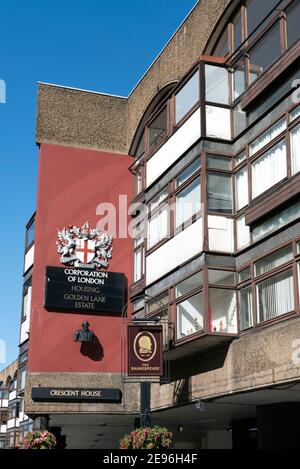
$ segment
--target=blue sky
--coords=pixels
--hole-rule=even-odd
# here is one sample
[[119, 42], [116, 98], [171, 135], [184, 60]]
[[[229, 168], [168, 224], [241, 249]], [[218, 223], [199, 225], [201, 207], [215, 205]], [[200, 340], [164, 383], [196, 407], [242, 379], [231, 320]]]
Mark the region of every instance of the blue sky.
[[0, 369], [17, 357], [20, 319], [25, 226], [35, 208], [37, 165], [37, 149], [35, 143], [36, 84], [41, 81], [127, 96], [184, 18], [195, 4], [197, 0], [116, 0], [112, 2], [101, 0], [1, 0], [0, 57], [0, 80], [5, 80], [7, 88], [7, 104], [0, 104], [0, 147], [1, 169], [0, 200], [1, 214], [0, 223], [2, 243], [0, 247], [1, 264], [0, 273], [0, 362], [1, 360], [1, 339], [6, 343], [6, 363], [0, 363]]

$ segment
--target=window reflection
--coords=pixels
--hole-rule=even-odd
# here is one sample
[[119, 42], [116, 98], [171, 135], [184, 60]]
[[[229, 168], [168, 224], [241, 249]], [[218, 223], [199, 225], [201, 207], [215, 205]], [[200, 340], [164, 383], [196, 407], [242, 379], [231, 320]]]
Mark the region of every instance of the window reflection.
[[149, 132], [149, 151], [151, 152], [163, 142], [167, 135], [167, 107], [165, 107], [162, 111], [152, 122], [149, 126], [148, 128]]

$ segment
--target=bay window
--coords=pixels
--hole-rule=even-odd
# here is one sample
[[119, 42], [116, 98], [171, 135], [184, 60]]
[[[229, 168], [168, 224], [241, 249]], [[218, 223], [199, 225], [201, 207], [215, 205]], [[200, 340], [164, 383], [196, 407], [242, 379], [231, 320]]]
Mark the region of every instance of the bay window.
[[258, 322], [261, 322], [275, 318], [281, 315], [285, 314], [294, 310], [294, 291], [292, 270], [290, 269], [263, 281], [257, 285], [257, 300]]
[[291, 130], [290, 134], [291, 138], [291, 153], [292, 171], [292, 175], [300, 171], [300, 125], [297, 126]]
[[252, 163], [252, 196], [254, 198], [266, 191], [287, 176], [286, 149], [286, 144], [284, 139], [277, 144]]
[[286, 129], [286, 119], [282, 118], [260, 136], [257, 138], [250, 144], [249, 151], [250, 156], [252, 156], [260, 150], [267, 145], [279, 135]]

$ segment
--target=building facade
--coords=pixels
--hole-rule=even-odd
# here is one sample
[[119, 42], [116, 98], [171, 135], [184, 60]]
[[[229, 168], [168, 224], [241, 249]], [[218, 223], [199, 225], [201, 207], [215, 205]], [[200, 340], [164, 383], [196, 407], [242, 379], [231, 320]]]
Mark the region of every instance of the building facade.
[[[30, 311], [31, 315], [25, 399], [25, 410], [36, 426], [53, 428], [57, 435], [63, 435], [66, 448], [117, 447], [119, 437], [131, 428], [140, 410], [140, 387], [122, 380], [122, 312], [99, 308], [96, 315], [85, 302], [86, 290], [77, 290], [74, 311], [46, 305], [50, 279], [47, 268], [62, 268], [63, 252], [57, 253], [57, 229], [66, 236], [78, 229], [101, 227], [114, 235], [112, 254], [101, 272], [124, 274], [126, 281], [126, 294], [123, 305], [134, 318], [168, 321], [169, 327], [170, 383], [151, 385], [151, 422], [168, 426], [174, 433], [176, 447], [205, 448], [296, 448], [296, 428], [300, 419], [299, 382], [300, 313], [299, 304], [300, 261], [299, 208], [300, 135], [299, 4], [298, 0], [274, 1], [201, 0], [194, 8], [127, 98], [39, 83], [36, 139], [39, 146], [39, 171]], [[71, 400], [70, 389], [119, 389], [122, 397], [116, 402]], [[73, 340], [74, 335], [87, 320], [96, 339], [89, 348]], [[83, 239], [83, 266], [89, 263], [89, 237]], [[76, 265], [66, 274], [76, 279]], [[53, 393], [41, 398], [41, 388]], [[66, 255], [70, 257], [74, 250], [69, 243]], [[67, 389], [69, 394], [57, 399]]]

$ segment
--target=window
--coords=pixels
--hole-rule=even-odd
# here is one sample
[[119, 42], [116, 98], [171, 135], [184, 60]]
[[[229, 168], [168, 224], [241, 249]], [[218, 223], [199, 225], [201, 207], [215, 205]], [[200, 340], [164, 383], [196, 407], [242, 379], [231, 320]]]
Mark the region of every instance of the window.
[[252, 233], [254, 242], [270, 234], [284, 226], [300, 217], [300, 201], [294, 204], [271, 217], [266, 221], [258, 225], [254, 228]]
[[26, 233], [26, 248], [27, 248], [33, 243], [34, 239], [34, 232], [35, 222], [34, 220], [27, 226]]
[[203, 304], [202, 293], [199, 293], [183, 301], [177, 305], [177, 339], [179, 339], [197, 332], [203, 329]]
[[257, 276], [265, 273], [289, 261], [293, 259], [292, 245], [290, 245], [271, 254], [258, 261], [254, 264], [255, 274]]
[[245, 63], [243, 59], [236, 64], [235, 64], [233, 68], [233, 73], [232, 77], [233, 85], [233, 101], [239, 97], [246, 89], [246, 82], [245, 67]]
[[135, 171], [134, 182], [135, 180], [135, 195], [137, 195], [141, 193], [143, 189], [143, 175], [142, 166], [139, 166]]
[[[277, 23], [269, 30], [268, 30], [255, 46], [249, 51], [250, 71], [250, 83], [252, 82], [261, 74], [281, 55], [280, 34], [280, 24], [278, 20]], [[256, 4], [257, 3], [264, 3], [262, 2], [258, 2], [254, 0]]]
[[235, 166], [237, 166], [242, 163], [242, 162], [246, 160], [246, 155], [244, 151], [242, 152], [238, 155], [235, 158], [234, 162]]
[[176, 179], [176, 186], [179, 187], [201, 168], [201, 163], [200, 158], [198, 158], [184, 170], [180, 173], [180, 174]]
[[228, 73], [225, 68], [212, 65], [205, 65], [205, 71], [206, 93], [206, 101], [215, 103], [224, 104], [229, 104], [229, 96]]
[[22, 368], [20, 368], [18, 374], [18, 390], [19, 392], [23, 390], [24, 390], [25, 386], [26, 374], [26, 368], [24, 367]]
[[279, 274], [262, 282], [257, 285], [257, 299], [258, 321], [261, 322], [272, 319], [289, 312], [294, 309], [294, 291], [292, 269]]
[[199, 71], [197, 71], [180, 90], [175, 96], [175, 112], [176, 114], [175, 119], [176, 125], [188, 112], [199, 100]]
[[300, 5], [299, 1], [294, 1], [292, 5], [286, 10], [287, 20], [287, 30], [288, 48], [292, 46], [299, 38], [299, 27], [300, 9]]
[[290, 112], [290, 122], [294, 121], [296, 119], [300, 116], [300, 106], [298, 106]]
[[219, 39], [216, 47], [214, 51], [213, 55], [223, 57], [229, 52], [228, 41], [228, 27], [226, 26]]
[[286, 122], [285, 118], [283, 118], [275, 124], [254, 141], [250, 146], [250, 156], [252, 156], [268, 144], [286, 129]]
[[148, 206], [148, 214], [150, 211], [153, 212], [168, 196], [168, 188], [166, 187], [156, 196], [152, 199]]
[[184, 189], [176, 195], [176, 227], [178, 227], [188, 220], [192, 218], [195, 214], [199, 212], [201, 207], [201, 191], [200, 178], [197, 178], [192, 182]]
[[286, 151], [286, 145], [285, 140], [284, 139], [265, 153], [259, 158], [252, 163], [252, 193], [253, 199], [270, 188], [287, 176]]
[[203, 272], [201, 271], [186, 279], [180, 283], [176, 285], [175, 290], [176, 298], [180, 298], [179, 297], [184, 295], [191, 291], [195, 290], [195, 289], [200, 287], [203, 283]]
[[[300, 125], [297, 126], [291, 130], [290, 134], [291, 138], [291, 150], [292, 170], [292, 175], [300, 171]], [[300, 116], [300, 111], [299, 114]]]
[[210, 169], [231, 170], [232, 168], [232, 159], [229, 157], [217, 155], [208, 155], [206, 160], [207, 162], [207, 168]]
[[233, 23], [234, 41], [234, 50], [238, 49], [242, 42], [242, 32], [241, 15], [241, 11], [239, 10], [238, 12], [233, 19], [232, 25]]
[[226, 333], [237, 333], [237, 318], [236, 299], [236, 295], [234, 290], [221, 289], [210, 288], [209, 291], [210, 313], [211, 332]]
[[134, 247], [134, 282], [136, 282], [142, 278], [144, 274], [144, 222], [141, 222], [137, 223], [134, 229], [135, 230]]
[[29, 316], [31, 304], [31, 295], [32, 283], [32, 279], [31, 279], [24, 285], [23, 294], [22, 313], [22, 321], [24, 320]]
[[236, 173], [235, 177], [236, 179], [235, 191], [236, 193], [236, 211], [238, 211], [247, 205], [248, 205], [249, 201], [248, 186], [248, 171], [247, 167], [244, 167], [243, 169]]
[[210, 284], [221, 285], [230, 285], [234, 286], [235, 284], [235, 274], [234, 272], [218, 270], [209, 269], [209, 282]]
[[250, 35], [257, 27], [267, 16], [277, 4], [279, 0], [247, 0], [247, 19], [248, 35]]
[[248, 329], [249, 328], [253, 326], [252, 302], [252, 289], [251, 285], [241, 289], [239, 293], [240, 313], [240, 330]]
[[213, 212], [228, 213], [232, 213], [232, 194], [231, 177], [230, 175], [213, 173], [207, 173], [208, 199], [208, 211]]
[[162, 309], [168, 305], [169, 301], [168, 295], [168, 291], [167, 291], [157, 295], [155, 295], [155, 297], [149, 299], [147, 303], [147, 314], [152, 315], [156, 312]]
[[242, 216], [236, 219], [237, 244], [237, 248], [238, 250], [243, 248], [249, 245], [251, 240], [250, 235], [250, 231], [249, 227], [245, 223], [245, 216]]
[[251, 271], [250, 266], [249, 266], [244, 269], [241, 270], [238, 274], [238, 282], [240, 283], [246, 281], [251, 278]]
[[148, 221], [148, 250], [160, 241], [168, 236], [168, 207], [165, 203], [165, 205], [152, 215]]
[[164, 141], [167, 136], [167, 107], [165, 107], [161, 112], [151, 123], [148, 127], [149, 135], [149, 152], [153, 151]]

